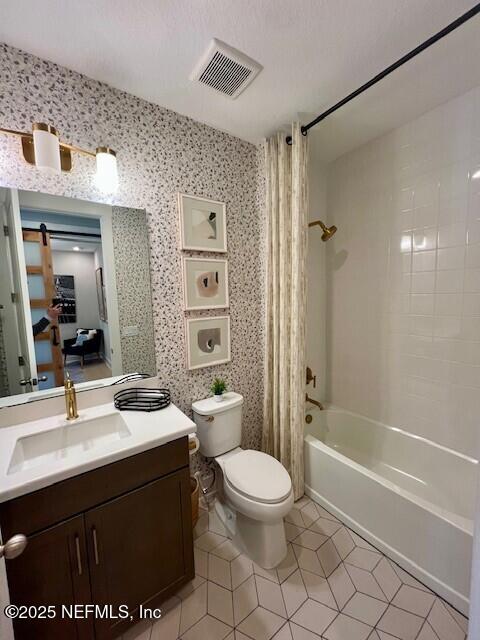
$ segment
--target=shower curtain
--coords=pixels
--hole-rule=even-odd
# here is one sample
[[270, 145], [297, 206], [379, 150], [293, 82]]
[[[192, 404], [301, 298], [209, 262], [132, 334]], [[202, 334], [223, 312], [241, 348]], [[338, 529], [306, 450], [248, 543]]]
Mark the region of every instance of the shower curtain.
[[292, 479], [295, 500], [304, 494], [303, 435], [305, 392], [305, 330], [306, 308], [306, 257], [308, 190], [307, 177], [307, 138], [301, 134], [300, 125], [295, 122], [292, 126], [292, 146], [287, 145], [285, 133], [278, 133], [266, 141], [267, 264], [266, 269], [266, 356], [264, 414], [262, 441], [263, 450], [278, 459], [288, 471]]

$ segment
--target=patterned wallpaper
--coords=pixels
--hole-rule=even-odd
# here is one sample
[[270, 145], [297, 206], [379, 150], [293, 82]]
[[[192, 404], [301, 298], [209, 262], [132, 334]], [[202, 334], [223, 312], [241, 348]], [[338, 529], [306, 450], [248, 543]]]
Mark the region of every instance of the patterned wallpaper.
[[[146, 214], [144, 210], [121, 207], [112, 207], [112, 218], [113, 240], [119, 318], [122, 361], [123, 373], [136, 372], [154, 374], [156, 369], [155, 354], [153, 349], [154, 339], [150, 269], [150, 256], [148, 232], [146, 224]], [[138, 326], [138, 336], [123, 336], [122, 329], [130, 326]]]
[[1, 314], [0, 315], [0, 397], [4, 397], [9, 395], [9, 388], [7, 366], [3, 329]]
[[[58, 176], [42, 174], [19, 158], [19, 140], [0, 135], [0, 185], [35, 190], [122, 206], [146, 209], [149, 234], [156, 364], [161, 383], [171, 388], [173, 401], [189, 414], [192, 401], [206, 396], [212, 379], [216, 374], [225, 377], [230, 387], [245, 396], [243, 446], [259, 447], [262, 419], [263, 383], [263, 241], [264, 235], [263, 184], [263, 153], [260, 148], [215, 129], [8, 46], [0, 44], [0, 124], [7, 128], [29, 130], [33, 121], [46, 121], [55, 124], [63, 140], [90, 149], [107, 144], [117, 151], [120, 187], [113, 199], [104, 195], [93, 186], [94, 161], [75, 155], [73, 173]], [[182, 308], [181, 253], [178, 248], [177, 191], [225, 201], [227, 208], [227, 220], [232, 350], [232, 363], [190, 372], [185, 368], [184, 315]], [[212, 311], [201, 315], [216, 315]]]

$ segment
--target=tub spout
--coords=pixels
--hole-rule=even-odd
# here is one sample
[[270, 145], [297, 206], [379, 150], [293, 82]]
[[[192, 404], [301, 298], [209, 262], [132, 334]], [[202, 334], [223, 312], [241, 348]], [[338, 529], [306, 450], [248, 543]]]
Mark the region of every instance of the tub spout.
[[305, 398], [307, 402], [311, 402], [310, 403], [315, 405], [316, 406], [321, 410], [325, 409], [324, 408], [321, 402], [318, 401], [309, 397], [308, 393], [307, 393]]

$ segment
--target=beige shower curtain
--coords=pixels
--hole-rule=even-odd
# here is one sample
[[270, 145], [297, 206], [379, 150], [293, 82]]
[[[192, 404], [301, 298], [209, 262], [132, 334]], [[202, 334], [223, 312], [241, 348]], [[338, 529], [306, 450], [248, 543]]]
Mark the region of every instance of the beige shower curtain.
[[266, 361], [263, 433], [262, 442], [263, 450], [280, 460], [289, 472], [293, 483], [295, 500], [304, 494], [303, 434], [305, 387], [306, 256], [308, 191], [307, 184], [307, 137], [302, 136], [298, 122], [292, 126], [292, 146], [287, 145], [285, 133], [279, 133], [267, 140], [266, 149], [267, 260], [266, 275]]

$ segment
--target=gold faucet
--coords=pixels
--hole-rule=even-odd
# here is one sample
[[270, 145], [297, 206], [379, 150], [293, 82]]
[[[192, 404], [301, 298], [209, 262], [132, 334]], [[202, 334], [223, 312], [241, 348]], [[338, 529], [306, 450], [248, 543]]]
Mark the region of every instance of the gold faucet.
[[309, 397], [308, 393], [307, 393], [305, 398], [307, 402], [309, 402], [314, 405], [318, 407], [320, 410], [324, 410], [322, 403], [310, 397]]
[[77, 406], [76, 393], [73, 381], [72, 381], [67, 370], [65, 381], [64, 382], [65, 393], [66, 413], [67, 411], [66, 420], [72, 420], [78, 418]]

